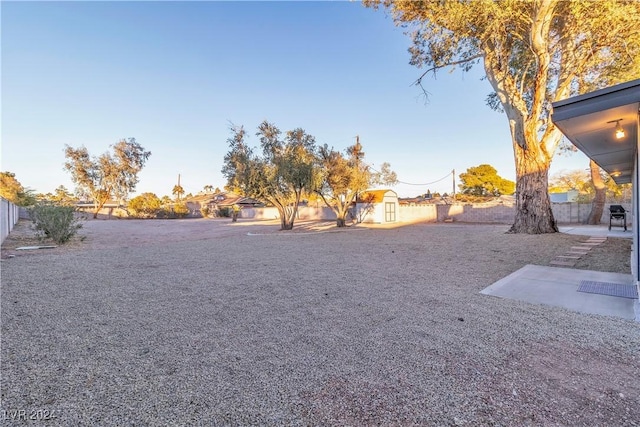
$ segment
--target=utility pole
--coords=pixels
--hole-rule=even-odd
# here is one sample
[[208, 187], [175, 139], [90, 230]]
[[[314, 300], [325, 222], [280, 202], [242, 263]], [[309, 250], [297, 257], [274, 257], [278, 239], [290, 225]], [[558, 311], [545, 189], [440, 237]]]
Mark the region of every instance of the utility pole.
[[455, 169], [453, 169], [452, 172], [453, 189], [453, 195], [455, 199], [456, 191], [455, 186], [456, 188], [455, 179]]
[[[177, 185], [178, 189], [179, 189], [180, 189], [180, 183], [181, 176], [182, 175], [178, 174], [178, 181]], [[178, 190], [177, 197], [178, 203], [180, 200], [180, 190], [179, 190]]]
[[[361, 151], [362, 147], [359, 141], [359, 135], [356, 135], [356, 143], [354, 147], [353, 152], [355, 157], [357, 174], [360, 174], [360, 160], [365, 154]], [[356, 188], [355, 195], [355, 201], [354, 214], [356, 218], [356, 222], [360, 222], [358, 220], [359, 215], [358, 208], [358, 191]]]

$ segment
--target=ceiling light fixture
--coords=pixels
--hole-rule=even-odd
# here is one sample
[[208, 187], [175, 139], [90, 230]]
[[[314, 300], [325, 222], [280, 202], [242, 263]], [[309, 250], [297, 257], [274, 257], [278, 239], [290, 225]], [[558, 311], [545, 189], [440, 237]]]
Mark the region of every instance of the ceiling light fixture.
[[615, 130], [615, 135], [616, 139], [621, 139], [625, 137], [625, 132], [621, 125], [620, 124], [621, 119], [610, 121], [606, 123], [616, 123]]

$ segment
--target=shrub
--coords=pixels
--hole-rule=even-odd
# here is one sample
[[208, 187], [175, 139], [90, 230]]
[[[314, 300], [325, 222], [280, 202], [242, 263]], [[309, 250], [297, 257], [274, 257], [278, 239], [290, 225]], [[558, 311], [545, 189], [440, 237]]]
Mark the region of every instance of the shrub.
[[83, 227], [75, 213], [75, 208], [71, 206], [64, 206], [45, 203], [40, 203], [35, 205], [28, 210], [31, 219], [38, 239], [42, 241], [48, 238], [52, 239], [56, 244], [64, 244], [77, 234], [78, 230]]
[[232, 211], [233, 210], [229, 207], [219, 207], [217, 211], [217, 216], [220, 217], [231, 217]]
[[157, 217], [161, 210], [162, 201], [153, 193], [144, 193], [130, 200], [128, 204], [128, 209], [131, 209], [135, 217], [149, 218], [153, 218]]
[[208, 206], [206, 205], [200, 209], [201, 214], [203, 218], [207, 218], [209, 216], [210, 212], [210, 210]]
[[178, 218], [182, 218], [186, 217], [189, 213], [189, 209], [185, 203], [178, 203], [173, 206], [173, 211], [174, 215]]

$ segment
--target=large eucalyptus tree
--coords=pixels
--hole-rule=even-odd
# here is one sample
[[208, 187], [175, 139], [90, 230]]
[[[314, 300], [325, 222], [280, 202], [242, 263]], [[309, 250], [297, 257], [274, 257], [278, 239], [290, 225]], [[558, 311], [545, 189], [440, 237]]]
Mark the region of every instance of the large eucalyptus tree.
[[486, 98], [489, 107], [506, 113], [510, 128], [516, 168], [516, 216], [510, 232], [536, 234], [557, 231], [547, 191], [549, 167], [562, 135], [550, 119], [551, 103], [587, 91], [640, 77], [640, 2], [636, 0], [472, 0], [393, 1], [389, 0], [364, 0], [365, 6], [390, 8], [396, 24], [406, 27], [412, 38], [410, 64], [427, 69], [415, 82], [422, 87], [423, 77], [442, 68], [459, 67], [465, 72], [480, 62], [494, 91]]

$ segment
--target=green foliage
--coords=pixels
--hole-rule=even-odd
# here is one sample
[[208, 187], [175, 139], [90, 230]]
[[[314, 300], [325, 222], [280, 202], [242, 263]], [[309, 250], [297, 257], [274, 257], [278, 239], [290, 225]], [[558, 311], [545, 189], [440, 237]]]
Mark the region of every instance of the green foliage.
[[182, 218], [186, 217], [189, 213], [189, 211], [188, 206], [184, 203], [175, 203], [173, 207], [173, 214], [178, 218]]
[[130, 192], [135, 190], [138, 180], [138, 174], [143, 168], [152, 152], [146, 151], [133, 137], [126, 140], [122, 140], [112, 146], [113, 153], [107, 152], [98, 157], [91, 157], [85, 147], [75, 149], [67, 145], [65, 149], [65, 156], [67, 160], [64, 165], [65, 169], [71, 173], [73, 181], [81, 192], [88, 194], [95, 201], [96, 207], [93, 217], [97, 217], [98, 210], [111, 198], [125, 199]]
[[371, 171], [363, 161], [364, 153], [359, 142], [347, 148], [344, 155], [325, 144], [318, 149], [318, 161], [322, 179], [315, 191], [330, 208], [336, 213], [338, 226], [344, 226], [351, 204], [355, 201], [357, 194], [361, 193], [369, 187], [373, 180]]
[[40, 195], [38, 199], [45, 201], [55, 204], [59, 205], [63, 205], [70, 206], [75, 205], [78, 200], [72, 193], [70, 193], [66, 187], [60, 184], [53, 193], [48, 193], [44, 195]]
[[315, 154], [315, 138], [299, 128], [286, 132], [285, 137], [281, 138], [281, 132], [274, 124], [264, 121], [258, 128], [257, 135], [260, 139], [262, 155], [255, 154], [253, 149], [246, 144], [246, 133], [243, 127], [231, 126], [232, 136], [228, 140], [230, 150], [225, 156], [222, 172], [228, 180], [227, 187], [247, 196], [273, 204], [279, 211], [282, 229], [292, 229], [300, 200], [305, 193], [313, 191], [321, 177], [318, 172]]
[[398, 184], [397, 174], [390, 169], [390, 165], [387, 161], [381, 164], [379, 172], [374, 172], [372, 175], [372, 184], [386, 186], [392, 186]]
[[10, 172], [0, 172], [0, 196], [18, 206], [30, 206], [36, 203], [36, 199], [32, 191], [24, 188], [19, 181], [15, 178], [15, 174]]
[[231, 207], [220, 207], [217, 209], [216, 216], [221, 217], [231, 217], [232, 213], [232, 211]]
[[[549, 188], [549, 193], [563, 193], [572, 190], [576, 190], [579, 194], [576, 200], [579, 203], [591, 203], [595, 195], [595, 189], [588, 171], [584, 170], [573, 170], [569, 171], [562, 171], [555, 174], [549, 180], [550, 185]], [[625, 184], [619, 185], [608, 175], [601, 171], [602, 178], [606, 188], [606, 200], [621, 202], [629, 202], [631, 199], [631, 184]]]
[[135, 197], [129, 201], [127, 206], [132, 212], [134, 216], [145, 218], [156, 218], [162, 208], [162, 201], [153, 193], [147, 192]]
[[185, 192], [183, 187], [179, 185], [175, 185], [172, 190], [172, 194], [177, 197], [175, 199], [179, 201], [181, 197]]
[[46, 203], [38, 203], [31, 207], [28, 211], [38, 238], [42, 241], [48, 238], [52, 239], [56, 244], [64, 244], [74, 237], [82, 226], [79, 219], [76, 215], [76, 209], [71, 206], [65, 206]]
[[206, 205], [201, 207], [200, 211], [203, 218], [207, 218], [209, 216], [210, 212], [210, 208]]
[[512, 194], [515, 190], [515, 183], [498, 176], [496, 169], [486, 163], [475, 167], [468, 168], [466, 173], [459, 174], [461, 182], [460, 186], [462, 193], [475, 196], [497, 196], [507, 194]]

